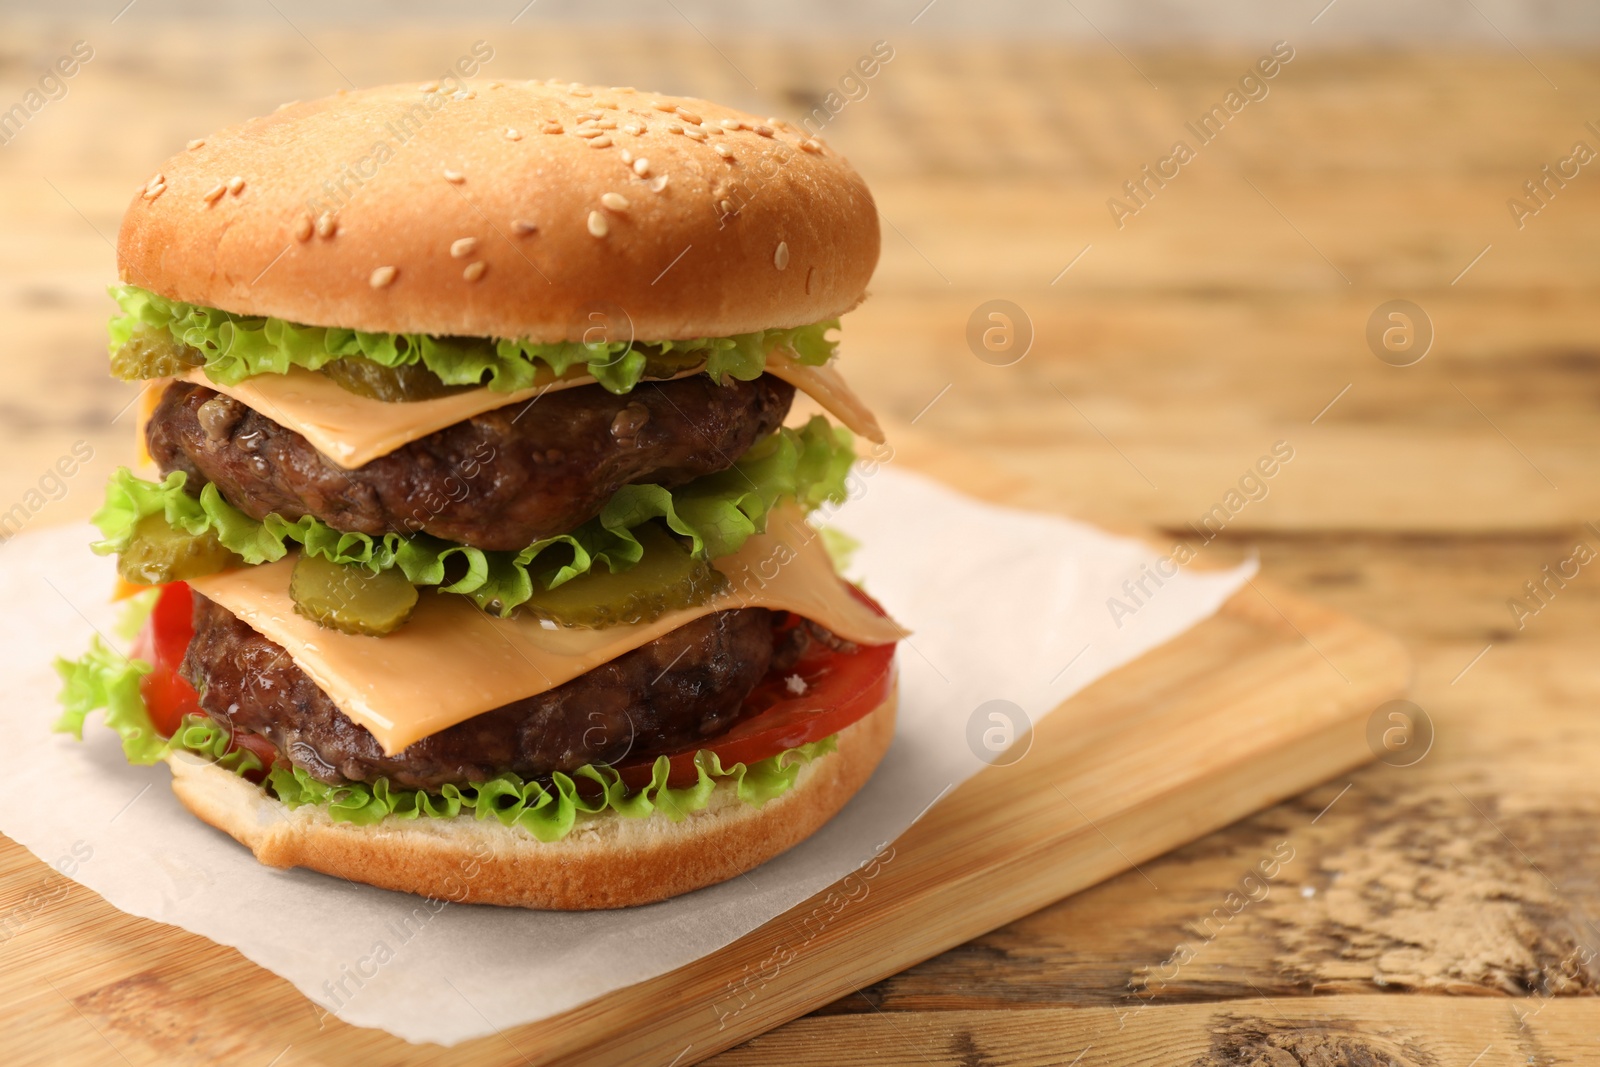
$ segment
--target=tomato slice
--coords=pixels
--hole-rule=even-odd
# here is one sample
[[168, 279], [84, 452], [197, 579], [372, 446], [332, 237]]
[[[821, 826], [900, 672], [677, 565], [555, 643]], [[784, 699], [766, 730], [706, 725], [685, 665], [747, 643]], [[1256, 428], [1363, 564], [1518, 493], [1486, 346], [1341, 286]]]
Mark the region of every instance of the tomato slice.
[[162, 586], [148, 621], [135, 640], [132, 649], [134, 657], [151, 663], [153, 670], [140, 679], [140, 690], [148, 713], [157, 730], [164, 736], [171, 736], [178, 728], [185, 715], [202, 713], [195, 689], [177, 672], [192, 636], [192, 600], [187, 583], [175, 582]]
[[[880, 706], [893, 690], [895, 643], [843, 653], [823, 648], [810, 652], [789, 671], [769, 673], [745, 701], [749, 716], [715, 740], [669, 756], [672, 765], [667, 784], [675, 788], [693, 784], [698, 776], [693, 760], [697, 751], [705, 748], [715, 753], [725, 767], [737, 762], [750, 764], [839, 732]], [[624, 782], [634, 789], [649, 783], [655, 758], [621, 763], [617, 768]], [[876, 602], [852, 588], [856, 596], [880, 614], [886, 614]]]
[[[178, 672], [193, 635], [192, 595], [186, 582], [173, 582], [162, 586], [148, 621], [133, 642], [133, 656], [151, 663], [152, 671], [140, 679], [140, 691], [152, 723], [162, 736], [170, 738], [178, 729], [187, 715], [204, 716], [195, 688]], [[271, 742], [260, 736], [237, 732], [231, 738], [230, 750], [241, 749], [252, 752], [260, 759], [264, 770], [270, 770], [277, 754]], [[261, 775], [253, 771], [248, 777], [256, 781]]]

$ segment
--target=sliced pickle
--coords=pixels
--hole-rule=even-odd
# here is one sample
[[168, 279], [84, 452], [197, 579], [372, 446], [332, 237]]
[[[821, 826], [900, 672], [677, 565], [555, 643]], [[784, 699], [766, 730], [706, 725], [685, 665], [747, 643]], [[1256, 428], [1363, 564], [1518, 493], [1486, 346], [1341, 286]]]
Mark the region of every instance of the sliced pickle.
[[695, 558], [661, 527], [652, 522], [633, 531], [645, 550], [640, 562], [628, 570], [613, 573], [604, 564], [551, 590], [536, 589], [532, 598], [519, 609], [564, 626], [594, 628], [650, 622], [668, 611], [699, 605], [726, 587], [727, 578], [704, 561]]
[[351, 634], [378, 636], [392, 632], [406, 622], [418, 601], [418, 591], [398, 568], [373, 572], [358, 564], [339, 564], [303, 553], [295, 564], [291, 577], [290, 593], [297, 612], [325, 627]]
[[136, 524], [132, 541], [119, 555], [117, 569], [123, 580], [136, 584], [156, 585], [204, 576], [241, 564], [242, 560], [220, 543], [212, 530], [196, 536], [172, 527], [161, 513], [145, 516]]
[[459, 392], [472, 387], [447, 385], [421, 363], [390, 367], [361, 356], [348, 356], [330, 362], [323, 366], [322, 373], [346, 390], [358, 395], [386, 402], [406, 402], [433, 399]]
[[695, 350], [663, 352], [656, 348], [642, 348], [647, 358], [642, 378], [655, 380], [670, 379], [686, 371], [699, 368], [706, 363], [705, 352]]
[[138, 327], [124, 344], [111, 356], [111, 370], [114, 376], [124, 381], [143, 380], [176, 376], [193, 367], [204, 365], [205, 358], [202, 352], [177, 340], [165, 328]]

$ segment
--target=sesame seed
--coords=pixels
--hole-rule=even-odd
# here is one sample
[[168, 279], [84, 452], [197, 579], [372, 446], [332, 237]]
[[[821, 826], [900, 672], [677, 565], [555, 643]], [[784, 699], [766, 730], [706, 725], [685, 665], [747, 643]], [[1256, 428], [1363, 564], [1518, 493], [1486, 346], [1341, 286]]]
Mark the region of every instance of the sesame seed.
[[523, 138], [520, 131], [514, 128], [507, 128], [504, 135], [508, 140], [517, 141]]
[[612, 138], [608, 135], [604, 135], [588, 141], [589, 148], [603, 148], [610, 147], [613, 143]]
[[569, 89], [570, 95], [581, 97], [592, 97], [592, 91], [586, 88], [578, 87]]
[[682, 131], [685, 135], [696, 141], [705, 142], [708, 138], [708, 134], [702, 129], [690, 126]]
[[547, 123], [543, 128], [542, 132], [546, 134], [560, 134], [564, 132], [564, 128], [561, 123], [552, 121]]
[[425, 93], [437, 92], [440, 84], [436, 81], [422, 83], [418, 86], [418, 90]]
[[647, 158], [642, 157], [635, 160], [631, 166], [636, 175], [643, 177], [649, 176], [649, 162]]
[[465, 176], [461, 172], [448, 169], [444, 169], [442, 173], [445, 180], [458, 184], [463, 182]]
[[526, 235], [536, 232], [537, 228], [535, 224], [528, 220], [519, 218], [512, 221], [512, 228], [514, 232], [520, 235]]
[[384, 288], [393, 282], [397, 272], [395, 266], [385, 265], [374, 269], [369, 277], [369, 283], [372, 288], [377, 289]]
[[488, 88], [492, 90], [502, 88], [504, 83], [499, 80], [495, 80], [489, 83]]
[[614, 101], [597, 101], [595, 107], [614, 110], [618, 109], [619, 105]]
[[629, 201], [622, 195], [615, 192], [607, 192], [601, 196], [601, 202], [604, 207], [614, 211], [626, 211], [629, 206]]
[[733, 207], [732, 201], [728, 199], [721, 199], [718, 205], [720, 210], [725, 214], [732, 213]]
[[165, 183], [165, 177], [163, 173], [158, 172], [148, 180], [145, 187], [150, 188]]
[[623, 130], [635, 136], [641, 136], [645, 131], [645, 127], [639, 124], [634, 124], [630, 123], [622, 126]]
[[774, 256], [774, 264], [777, 270], [782, 271], [786, 269], [789, 264], [790, 256], [789, 249], [786, 242], [780, 241], [776, 248]]
[[204, 146], [206, 142], [202, 139], [197, 138], [189, 141], [186, 146], [188, 150], [194, 150]]
[[744, 128], [744, 124], [741, 120], [727, 119], [723, 119], [718, 123], [722, 128], [730, 130], [739, 130]]
[[486, 262], [479, 260], [469, 264], [464, 268], [462, 276], [465, 281], [472, 282], [479, 280], [484, 274], [487, 268]]
[[823, 149], [822, 143], [814, 139], [809, 138], [801, 142], [800, 146], [803, 150], [814, 153], [821, 153]]
[[655, 192], [660, 192], [664, 190], [668, 184], [668, 175], [660, 175], [652, 180], [649, 187]]
[[601, 239], [607, 235], [609, 227], [606, 217], [599, 211], [591, 211], [587, 218], [587, 228], [592, 235]]
[[223, 196], [226, 191], [227, 187], [225, 183], [219, 182], [204, 194], [203, 198], [205, 202], [209, 204], [214, 203]]
[[666, 127], [669, 133], [682, 134], [684, 131], [684, 127], [678, 123], [668, 123]]
[[637, 91], [634, 87], [628, 86], [613, 86], [609, 89], [620, 94], [633, 94]]
[[620, 152], [621, 161], [625, 164], [631, 164], [633, 159], [631, 151], [627, 149], [622, 149]]
[[299, 99], [284, 102], [277, 106], [276, 111], [282, 111], [299, 103]]
[[732, 150], [725, 144], [718, 143], [712, 146], [720, 157], [727, 159], [732, 157]]
[[338, 219], [330, 213], [325, 211], [316, 219], [315, 230], [318, 236], [324, 238], [331, 238], [338, 230]]
[[599, 111], [593, 110], [586, 111], [577, 113], [574, 118], [580, 121], [592, 121], [597, 120], [602, 117]]
[[582, 138], [596, 138], [604, 135], [604, 131], [596, 127], [583, 127], [574, 131], [575, 136]]
[[656, 110], [667, 112], [672, 112], [676, 109], [676, 105], [671, 103], [653, 99], [650, 103], [650, 107]]
[[146, 201], [152, 201], [160, 196], [167, 188], [163, 182], [146, 188], [141, 195]]
[[775, 131], [771, 127], [764, 125], [758, 125], [752, 128], [758, 135], [769, 138], [774, 136]]
[[476, 250], [478, 243], [477, 238], [469, 236], [457, 239], [450, 245], [450, 254], [452, 258], [462, 258], [471, 254]]
[[615, 119], [607, 118], [598, 122], [598, 128], [606, 130], [615, 130], [618, 124]]
[[681, 107], [675, 108], [675, 113], [686, 122], [696, 125], [700, 125], [703, 121], [700, 115]]
[[295, 239], [302, 242], [307, 241], [313, 233], [314, 227], [313, 221], [309, 215], [302, 215], [296, 220], [293, 231]]
[[226, 187], [229, 193], [237, 195], [241, 192], [245, 185], [245, 180], [240, 176], [236, 175], [227, 180]]

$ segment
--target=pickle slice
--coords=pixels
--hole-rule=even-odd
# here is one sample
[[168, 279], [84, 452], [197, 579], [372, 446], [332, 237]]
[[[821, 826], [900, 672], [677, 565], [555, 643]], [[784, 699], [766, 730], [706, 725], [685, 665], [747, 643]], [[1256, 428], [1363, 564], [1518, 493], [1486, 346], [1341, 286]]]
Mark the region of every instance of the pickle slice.
[[626, 571], [612, 572], [603, 564], [551, 590], [536, 589], [533, 597], [519, 609], [564, 626], [594, 628], [650, 622], [668, 611], [701, 604], [725, 588], [728, 579], [703, 560], [696, 559], [662, 527], [652, 522], [632, 531], [645, 548], [641, 561]]
[[111, 370], [114, 376], [125, 381], [142, 380], [176, 376], [193, 367], [204, 365], [205, 359], [203, 352], [176, 340], [167, 329], [141, 326], [135, 329], [129, 339], [111, 357]]
[[390, 367], [361, 356], [349, 356], [331, 361], [323, 366], [322, 373], [346, 390], [358, 395], [386, 402], [406, 402], [432, 399], [452, 394], [472, 386], [448, 386], [421, 363]]
[[350, 634], [377, 636], [393, 632], [409, 618], [418, 600], [418, 591], [399, 569], [391, 569], [373, 572], [358, 564], [341, 564], [302, 553], [291, 574], [290, 593], [298, 613], [326, 627]]
[[654, 380], [670, 379], [684, 372], [701, 367], [706, 363], [705, 353], [700, 351], [679, 351], [663, 352], [658, 348], [645, 348], [646, 361], [642, 378]]
[[161, 513], [145, 516], [136, 524], [132, 541], [119, 555], [117, 569], [124, 581], [144, 585], [157, 585], [204, 576], [241, 564], [242, 560], [221, 544], [212, 530], [196, 536], [172, 527]]

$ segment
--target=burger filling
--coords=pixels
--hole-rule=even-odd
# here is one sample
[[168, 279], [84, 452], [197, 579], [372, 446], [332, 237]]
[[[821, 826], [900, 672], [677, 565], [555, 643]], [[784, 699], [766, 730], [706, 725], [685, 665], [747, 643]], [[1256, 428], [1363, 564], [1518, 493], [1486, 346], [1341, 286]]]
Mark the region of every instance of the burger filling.
[[573, 772], [587, 764], [645, 763], [710, 742], [747, 716], [746, 699], [764, 675], [788, 672], [816, 643], [846, 648], [829, 634], [804, 627], [780, 627], [783, 615], [761, 609], [728, 610], [703, 616], [555, 689], [486, 712], [387, 756], [368, 731], [350, 720], [278, 646], [221, 607], [195, 593], [194, 632], [180, 671], [198, 692], [200, 709], [230, 730], [264, 737], [278, 758], [329, 784], [386, 780], [399, 787], [436, 792], [446, 784], [465, 785], [509, 773], [528, 779]]
[[768, 374], [752, 381], [719, 385], [704, 376], [640, 385], [622, 397], [592, 386], [550, 393], [530, 406], [518, 404], [492, 410], [420, 439], [353, 471], [334, 465], [298, 434], [214, 390], [179, 382], [167, 387], [147, 426], [148, 451], [164, 474], [183, 470], [191, 494], [212, 482], [228, 502], [258, 521], [274, 513], [292, 521], [310, 515], [338, 531], [370, 535], [424, 533], [489, 551], [517, 551], [540, 539], [562, 534], [594, 518], [622, 485], [646, 482], [671, 488], [731, 467], [755, 442], [776, 430], [788, 413], [795, 389]]
[[[228, 314], [125, 287], [114, 291], [126, 314], [113, 322], [113, 368], [124, 377], [177, 376], [198, 367], [219, 386], [296, 367], [331, 376], [344, 388], [397, 405], [469, 386], [507, 391], [576, 372], [594, 381], [489, 410], [410, 441], [352, 470], [332, 462], [302, 435], [226, 394], [185, 379], [165, 384], [144, 431], [160, 484], [118, 471], [97, 521], [126, 581], [160, 587], [132, 660], [115, 663], [100, 645], [78, 663], [62, 663], [66, 729], [79, 729], [89, 708], [104, 707], [130, 758], [146, 762], [183, 747], [260, 777], [287, 803], [328, 802], [338, 817], [369, 821], [387, 814], [454, 814], [462, 804], [494, 803], [494, 814], [547, 837], [570, 830], [573, 812], [595, 803], [640, 815], [670, 786], [677, 816], [706, 802], [711, 781], [730, 776], [756, 802], [792, 784], [798, 764], [826, 751], [832, 735], [882, 703], [892, 682], [892, 646], [855, 646], [793, 613], [759, 607], [707, 610], [730, 581], [714, 565], [760, 531], [774, 507], [839, 502], [854, 454], [848, 433], [817, 417], [801, 429], [782, 427], [796, 388], [762, 369], [776, 345], [795, 363], [823, 364], [833, 352], [825, 324], [714, 340], [583, 345], [365, 334]], [[527, 613], [547, 627], [599, 628], [649, 622], [672, 610], [707, 605], [703, 613], [556, 686], [484, 711], [389, 752], [310, 678], [283, 647], [184, 582], [233, 568], [291, 557], [293, 610], [320, 626], [379, 641], [405, 624], [423, 589], [464, 595], [498, 616]], [[584, 799], [580, 779], [602, 792]]]

